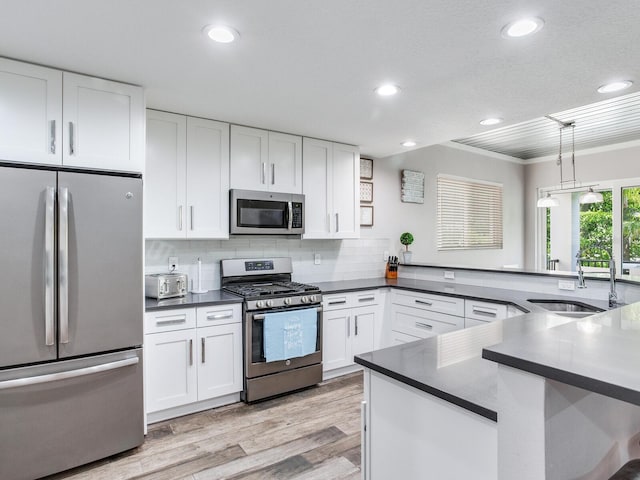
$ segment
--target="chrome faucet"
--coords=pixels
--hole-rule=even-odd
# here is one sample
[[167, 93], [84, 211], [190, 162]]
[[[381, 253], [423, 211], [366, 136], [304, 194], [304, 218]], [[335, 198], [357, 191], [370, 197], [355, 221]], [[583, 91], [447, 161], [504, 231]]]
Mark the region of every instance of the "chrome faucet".
[[584, 273], [582, 269], [582, 258], [580, 257], [581, 253], [582, 252], [578, 252], [576, 256], [577, 260], [576, 260], [578, 279], [578, 283], [577, 288], [586, 288], [586, 286], [584, 278]]
[[612, 257], [609, 261], [610, 286], [609, 299], [609, 307], [615, 307], [618, 302], [618, 298], [616, 290], [615, 278], [616, 274], [616, 267], [614, 258]]

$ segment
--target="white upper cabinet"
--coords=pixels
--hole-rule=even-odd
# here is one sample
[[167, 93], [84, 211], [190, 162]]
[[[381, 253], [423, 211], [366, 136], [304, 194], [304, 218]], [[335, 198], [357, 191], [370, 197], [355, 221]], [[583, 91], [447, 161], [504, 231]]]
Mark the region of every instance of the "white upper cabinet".
[[359, 222], [359, 152], [357, 147], [308, 138], [304, 138], [303, 145], [304, 168], [303, 189], [305, 196], [305, 231], [304, 238], [358, 238], [360, 233]]
[[142, 88], [0, 58], [0, 154], [0, 158], [10, 161], [71, 166], [85, 168], [142, 172], [144, 165], [144, 96]]
[[241, 126], [231, 125], [231, 146], [230, 188], [238, 189], [294, 193], [302, 193], [302, 137]]
[[10, 161], [61, 165], [62, 159], [61, 136], [62, 122], [62, 72], [52, 69], [0, 58], [0, 159]]
[[64, 91], [63, 98], [63, 165], [88, 168], [106, 168], [125, 171], [144, 171], [144, 95], [140, 87], [65, 72], [63, 78]]
[[229, 124], [163, 112], [147, 110], [147, 139], [145, 221], [145, 238], [228, 238], [229, 140]]

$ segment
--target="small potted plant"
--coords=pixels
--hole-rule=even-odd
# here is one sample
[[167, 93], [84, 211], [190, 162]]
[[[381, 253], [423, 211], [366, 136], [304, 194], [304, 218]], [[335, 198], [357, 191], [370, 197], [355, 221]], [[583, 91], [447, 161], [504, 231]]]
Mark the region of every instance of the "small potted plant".
[[405, 246], [405, 250], [403, 253], [403, 263], [407, 264], [411, 263], [412, 252], [409, 249], [409, 245], [413, 244], [414, 239], [413, 235], [409, 232], [405, 232], [401, 234], [400, 239], [401, 244]]

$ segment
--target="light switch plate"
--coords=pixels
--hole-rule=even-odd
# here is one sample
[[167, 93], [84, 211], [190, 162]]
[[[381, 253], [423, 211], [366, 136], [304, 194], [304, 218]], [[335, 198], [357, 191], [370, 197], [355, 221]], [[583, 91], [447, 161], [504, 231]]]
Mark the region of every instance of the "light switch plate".
[[565, 290], [574, 291], [576, 287], [575, 286], [575, 282], [573, 281], [565, 281], [559, 280], [558, 283], [558, 288], [561, 290]]
[[173, 272], [177, 270], [179, 265], [178, 262], [178, 257], [175, 257], [173, 256], [168, 258], [168, 267], [170, 272]]
[[321, 263], [321, 255], [319, 253], [315, 253], [314, 256], [314, 264], [316, 265], [320, 265]]
[[451, 280], [455, 279], [455, 275], [454, 271], [445, 271], [444, 274], [444, 278], [447, 279]]

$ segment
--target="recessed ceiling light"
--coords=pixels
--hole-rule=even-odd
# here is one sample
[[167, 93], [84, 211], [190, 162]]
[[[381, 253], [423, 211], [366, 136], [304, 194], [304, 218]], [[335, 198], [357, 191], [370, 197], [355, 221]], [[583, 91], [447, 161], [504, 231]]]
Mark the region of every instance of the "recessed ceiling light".
[[600, 86], [597, 90], [600, 93], [609, 93], [618, 91], [623, 90], [630, 87], [634, 83], [628, 79], [624, 81], [620, 81], [614, 82]]
[[503, 122], [503, 119], [501, 118], [486, 118], [488, 119], [484, 119], [479, 122], [482, 125], [486, 126], [495, 125]]
[[501, 32], [503, 37], [508, 38], [516, 38], [532, 34], [537, 32], [544, 27], [544, 21], [540, 18], [536, 17], [532, 17], [515, 21], [504, 26]]
[[416, 146], [416, 142], [412, 140], [407, 140], [401, 143], [403, 144], [400, 144], [404, 147], [412, 147]]
[[209, 25], [204, 27], [203, 31], [205, 32], [210, 39], [219, 43], [230, 43], [236, 40], [239, 36], [239, 32], [233, 28], [223, 25]]
[[400, 90], [398, 86], [391, 84], [386, 84], [378, 87], [375, 90], [376, 93], [381, 96], [391, 96], [397, 94]]

